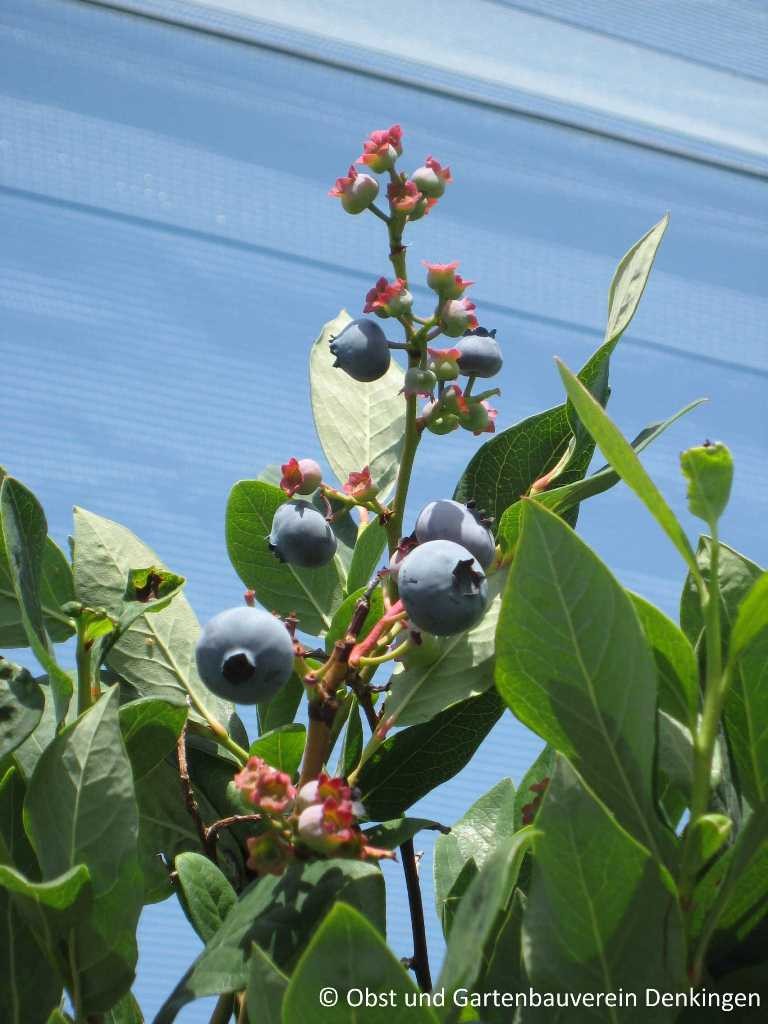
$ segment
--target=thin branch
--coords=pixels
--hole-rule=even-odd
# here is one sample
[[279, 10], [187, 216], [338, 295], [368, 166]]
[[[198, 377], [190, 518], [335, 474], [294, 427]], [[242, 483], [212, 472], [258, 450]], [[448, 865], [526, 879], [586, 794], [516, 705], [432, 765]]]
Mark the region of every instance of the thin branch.
[[428, 953], [423, 906], [413, 839], [409, 839], [399, 847], [402, 861], [408, 897], [412, 928], [414, 952], [410, 963], [420, 987], [423, 991], [431, 991], [432, 985]]
[[241, 823], [250, 823], [262, 820], [263, 815], [256, 813], [252, 814], [232, 815], [214, 822], [205, 828], [206, 842], [213, 845], [218, 837], [218, 833], [225, 829]]
[[187, 809], [199, 835], [203, 849], [208, 857], [215, 862], [215, 852], [208, 840], [207, 830], [200, 813], [189, 773], [186, 750], [186, 736], [187, 730], [185, 722], [177, 742], [177, 757], [181, 787]]

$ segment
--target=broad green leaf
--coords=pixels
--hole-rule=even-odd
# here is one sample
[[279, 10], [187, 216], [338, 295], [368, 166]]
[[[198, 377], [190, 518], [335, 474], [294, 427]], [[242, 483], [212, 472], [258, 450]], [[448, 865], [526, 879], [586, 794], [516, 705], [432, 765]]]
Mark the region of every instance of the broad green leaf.
[[[38, 760], [47, 746], [54, 738], [56, 734], [56, 710], [53, 696], [46, 676], [40, 676], [37, 680], [41, 687], [44, 699], [44, 706], [42, 715], [35, 729], [28, 737], [13, 753], [13, 760], [27, 782], [31, 777]], [[64, 721], [68, 724], [74, 721], [77, 716], [76, 703], [71, 703]]]
[[642, 465], [630, 444], [576, 376], [557, 359], [558, 368], [567, 392], [578, 412], [580, 418], [609, 463], [646, 506], [661, 527], [675, 546], [695, 576], [698, 572], [695, 555], [686, 534], [666, 501]]
[[[335, 642], [344, 638], [356, 607], [358, 601], [363, 595], [365, 588], [358, 588], [347, 596], [335, 611], [331, 624], [325, 639], [326, 650], [330, 652]], [[358, 638], [363, 639], [382, 616], [384, 612], [382, 590], [379, 586], [372, 594], [370, 598], [370, 606]]]
[[669, 214], [666, 215], [646, 233], [622, 258], [613, 277], [609, 292], [609, 310], [605, 337], [607, 341], [617, 339], [629, 325], [641, 298], [656, 255], [657, 250], [669, 222]]
[[[61, 721], [66, 713], [73, 691], [71, 678], [58, 666], [46, 628], [42, 602], [44, 571], [44, 558], [47, 542], [47, 522], [42, 508], [33, 494], [20, 483], [11, 477], [5, 476], [0, 487], [0, 531], [2, 551], [0, 558], [16, 600], [20, 620], [28, 643], [36, 657], [48, 674], [56, 704], [57, 720]], [[66, 575], [63, 571], [54, 577], [45, 575], [47, 584], [66, 588]]]
[[343, 371], [333, 366], [334, 359], [329, 350], [329, 343], [351, 320], [344, 309], [335, 319], [325, 324], [310, 353], [310, 384], [312, 411], [318, 436], [327, 460], [340, 482], [345, 482], [350, 472], [369, 466], [372, 478], [384, 497], [395, 483], [405, 431], [405, 402], [401, 394], [404, 380], [403, 371], [393, 360], [387, 373], [377, 381], [370, 383], [357, 382]]
[[657, 608], [635, 593], [627, 591], [654, 657], [657, 672], [659, 708], [691, 729], [695, 725], [699, 702], [698, 670], [694, 653], [689, 641], [676, 625]]
[[243, 583], [255, 592], [257, 600], [268, 610], [284, 615], [296, 612], [301, 630], [313, 635], [325, 632], [330, 627], [332, 616], [342, 597], [343, 573], [337, 557], [323, 567], [306, 569], [280, 562], [269, 549], [267, 541], [275, 512], [288, 498], [279, 488], [257, 480], [241, 480], [234, 485], [229, 496], [226, 512], [226, 543], [231, 562]]
[[444, 937], [448, 939], [459, 907], [462, 899], [478, 875], [478, 868], [474, 859], [470, 858], [463, 865], [452, 885], [445, 896], [440, 913], [440, 918]]
[[[59, 1001], [63, 985], [52, 967], [44, 961], [45, 955], [11, 890], [4, 886], [6, 870], [16, 876], [19, 872], [5, 865], [6, 860], [30, 875], [36, 870], [36, 860], [23, 829], [22, 816], [24, 785], [17, 771], [10, 771], [0, 781], [0, 925], [4, 937], [0, 944], [0, 1019], [8, 1024], [25, 1024], [43, 1019]], [[30, 897], [30, 902], [42, 919], [46, 914], [45, 905]]]
[[303, 755], [306, 738], [306, 729], [304, 725], [296, 723], [282, 726], [264, 734], [251, 744], [249, 751], [249, 755], [260, 757], [270, 765], [293, 777], [297, 771]]
[[349, 594], [367, 586], [381, 565], [383, 555], [387, 541], [386, 533], [377, 518], [358, 530], [358, 535], [348, 573], [346, 589]]
[[473, 860], [476, 868], [480, 869], [499, 845], [515, 833], [514, 811], [515, 790], [511, 778], [502, 780], [476, 802], [451, 828], [450, 833], [438, 837], [435, 844], [433, 867], [434, 875], [436, 910], [439, 918], [443, 920], [443, 909], [448, 896], [467, 861]]
[[[370, 1024], [437, 1024], [437, 1017], [431, 1008], [419, 1005], [418, 990], [402, 965], [387, 946], [380, 934], [358, 911], [343, 902], [333, 907], [320, 926], [302, 955], [292, 976], [283, 1003], [283, 1024], [302, 1024], [319, 1016], [325, 1024], [357, 1024], [362, 1020]], [[321, 1009], [320, 993], [330, 987], [338, 993], [338, 1001], [335, 1006]], [[357, 1003], [357, 994], [371, 993], [376, 995], [378, 1005], [368, 1005], [363, 1001]]]
[[139, 1005], [132, 993], [128, 991], [104, 1016], [104, 1024], [144, 1024], [144, 1018]]
[[291, 866], [281, 877], [268, 876], [252, 884], [240, 897], [223, 924], [166, 1001], [153, 1024], [170, 1024], [185, 1004], [203, 996], [244, 989], [249, 981], [248, 956], [253, 942], [257, 943], [281, 969], [292, 965], [314, 929], [334, 903], [344, 901], [359, 910], [383, 933], [384, 929], [384, 887], [380, 870], [372, 864], [354, 860], [332, 859]]
[[186, 718], [186, 707], [153, 698], [141, 698], [122, 706], [119, 711], [119, 720], [123, 738], [132, 767], [134, 782], [138, 782], [174, 749]]
[[[42, 541], [42, 552], [39, 565], [38, 594], [46, 632], [53, 642], [63, 642], [74, 634], [74, 626], [70, 617], [61, 612], [61, 606], [74, 598], [72, 572], [66, 557], [52, 540], [47, 537]], [[27, 646], [29, 642], [24, 625], [2, 529], [0, 529], [0, 648], [18, 648]], [[30, 512], [39, 523], [39, 506], [33, 496], [14, 480], [12, 484], [21, 489], [18, 493], [24, 496]], [[9, 477], [0, 466], [0, 484]]]
[[249, 1024], [282, 1024], [282, 1006], [289, 979], [274, 963], [258, 944], [252, 943], [251, 950], [246, 997]]
[[768, 571], [760, 576], [749, 590], [738, 608], [737, 616], [732, 628], [730, 643], [730, 655], [732, 659], [739, 657], [757, 639], [768, 630]]
[[38, 681], [25, 669], [0, 659], [0, 762], [25, 741], [36, 728], [42, 716], [45, 702], [45, 697]]
[[[589, 476], [555, 487], [541, 491], [531, 496], [542, 505], [562, 516], [588, 498], [607, 491], [620, 481], [620, 475], [609, 466], [604, 466]], [[518, 501], [506, 509], [501, 518], [497, 532], [498, 538], [508, 552], [513, 551], [518, 541], [523, 505], [523, 501]], [[630, 444], [637, 455], [646, 448], [670, 426], [683, 416], [700, 405], [705, 400], [701, 399], [689, 404], [665, 421], [651, 424], [639, 433]]]
[[680, 455], [681, 468], [688, 483], [687, 495], [689, 510], [692, 515], [702, 519], [713, 529], [724, 512], [729, 500], [733, 476], [733, 460], [730, 452], [726, 446], [718, 442], [689, 448]]
[[[452, 994], [461, 989], [471, 989], [481, 972], [483, 965], [482, 951], [494, 941], [500, 916], [510, 904], [522, 861], [536, 833], [529, 827], [504, 838], [486, 860], [459, 903], [449, 938], [445, 959], [437, 987], [446, 991], [446, 1002], [454, 1002]], [[453, 1007], [443, 1016], [448, 1020], [456, 1020], [459, 1010]]]
[[437, 714], [462, 701], [485, 692], [493, 684], [495, 635], [507, 571], [498, 571], [488, 579], [488, 608], [479, 623], [467, 632], [448, 637], [435, 639], [439, 652], [435, 661], [426, 666], [418, 665], [396, 671], [391, 678], [390, 692], [385, 705], [384, 716], [400, 726], [421, 724], [432, 720]]
[[[170, 703], [185, 704], [187, 693], [191, 692], [223, 725], [228, 726], [234, 710], [233, 705], [214, 696], [201, 682], [195, 665], [195, 647], [199, 633], [199, 623], [184, 594], [178, 594], [164, 610], [138, 617], [108, 654], [107, 664], [141, 696], [164, 699]], [[123, 525], [80, 508], [75, 508], [74, 574], [77, 599], [90, 606], [102, 608], [119, 618], [124, 609], [126, 590], [130, 572], [138, 566], [150, 566], [163, 568], [156, 554]], [[205, 721], [194, 709], [189, 716], [199, 722]]]
[[286, 684], [272, 700], [260, 703], [257, 707], [259, 730], [261, 734], [291, 723], [294, 719], [304, 694], [304, 687], [300, 678], [294, 672]]
[[[320, 1010], [320, 1018], [328, 1024], [355, 1024], [362, 1020], [375, 1024], [396, 1023], [437, 1024], [437, 1017], [431, 1008], [419, 1005], [418, 990], [401, 963], [393, 954], [375, 928], [355, 909], [341, 902], [332, 909], [317, 931], [300, 959], [288, 986], [283, 1005], [283, 1024], [303, 1024], [317, 1015], [321, 992], [330, 988], [338, 993], [338, 1001], [334, 1006]], [[363, 1001], [366, 993], [377, 995], [376, 1005]]]
[[[729, 656], [732, 663], [731, 680], [725, 703], [724, 716], [731, 751], [744, 793], [751, 804], [764, 803], [768, 798], [768, 652], [768, 629], [753, 631], [761, 620], [764, 569], [726, 544], [719, 543], [719, 578], [721, 604], [721, 626], [724, 654], [732, 650]], [[690, 574], [684, 588], [681, 604], [681, 625], [692, 643], [697, 643], [703, 628], [702, 610]], [[711, 540], [703, 536], [696, 554], [702, 576], [708, 586], [710, 576]]]
[[[740, 606], [756, 582], [765, 570], [747, 557], [721, 541], [719, 545], [718, 574], [721, 603], [721, 628], [725, 653], [728, 648], [731, 630], [737, 618]], [[680, 617], [681, 627], [694, 648], [699, 641], [704, 626], [698, 591], [690, 572], [686, 579], [681, 597]], [[711, 561], [711, 539], [706, 536], [701, 536], [696, 554], [699, 573], [708, 587]]]
[[94, 906], [88, 918], [77, 923], [71, 957], [79, 972], [83, 1008], [89, 1011], [107, 1010], [131, 985], [137, 957], [135, 932], [142, 901], [142, 881], [137, 852], [138, 816], [131, 768], [118, 724], [118, 692], [114, 688], [51, 742], [39, 759], [28, 788], [24, 814], [44, 879], [51, 879], [83, 863], [90, 873]]
[[527, 983], [522, 964], [522, 923], [525, 907], [525, 896], [518, 887], [514, 893], [512, 899], [499, 917], [494, 927], [495, 933], [491, 941], [483, 950], [481, 973], [473, 986], [475, 993], [488, 994], [490, 998], [483, 1005], [483, 1019], [489, 1024], [509, 1024], [509, 1008], [502, 1006], [493, 993], [515, 993], [523, 990]]
[[190, 922], [203, 942], [207, 943], [219, 929], [237, 900], [236, 893], [223, 873], [208, 857], [194, 852], [186, 852], [177, 856], [174, 863], [179, 887], [182, 906]]
[[359, 763], [363, 748], [364, 740], [360, 708], [357, 697], [353, 696], [350, 703], [348, 715], [344, 731], [343, 741], [337, 766], [336, 774], [347, 778]]
[[556, 752], [548, 743], [542, 750], [521, 780], [515, 792], [514, 807], [514, 829], [516, 830], [525, 825], [532, 824], [541, 804], [544, 792], [554, 771]]
[[656, 854], [660, 854], [660, 828], [653, 801], [653, 763], [655, 740], [656, 674], [652, 656], [629, 598], [604, 565], [564, 521], [531, 501], [526, 507], [521, 538], [505, 592], [497, 632], [496, 681], [500, 693], [517, 717], [572, 761], [624, 825]]
[[58, 1008], [54, 1008], [48, 1018], [46, 1024], [73, 1024], [73, 1019], [67, 1014], [62, 1011]]
[[728, 840], [732, 831], [732, 822], [726, 815], [709, 813], [699, 816], [692, 828], [690, 839], [692, 846], [692, 862], [697, 870], [703, 868], [721, 849]]
[[[665, 870], [616, 821], [561, 756], [535, 824], [541, 834], [534, 842], [533, 873], [523, 925], [523, 947], [526, 970], [532, 988], [541, 992], [598, 993], [625, 991], [637, 994], [637, 1007], [595, 1006], [583, 1019], [615, 1023], [675, 1021], [675, 1008], [650, 1008], [644, 999], [646, 986], [670, 993], [687, 986], [683, 929], [674, 883]], [[548, 1020], [569, 1019], [565, 1013], [541, 1017]]]
[[402, 817], [397, 819], [383, 822], [363, 830], [366, 837], [366, 843], [379, 848], [394, 850], [419, 832], [425, 830], [435, 830], [445, 834], [451, 831], [445, 826], [428, 819]]
[[[660, 710], [658, 716], [657, 766], [662, 775], [675, 789], [686, 797], [690, 796], [693, 785], [694, 759], [694, 746], [693, 737], [689, 729], [675, 718]], [[718, 742], [714, 746], [710, 785], [714, 789], [721, 783], [724, 759]]]
[[363, 767], [357, 780], [368, 816], [376, 821], [400, 817], [410, 806], [437, 786], [456, 775], [469, 761], [502, 713], [503, 705], [495, 691], [490, 691], [457, 704], [436, 716], [431, 722], [401, 730], [382, 744]]

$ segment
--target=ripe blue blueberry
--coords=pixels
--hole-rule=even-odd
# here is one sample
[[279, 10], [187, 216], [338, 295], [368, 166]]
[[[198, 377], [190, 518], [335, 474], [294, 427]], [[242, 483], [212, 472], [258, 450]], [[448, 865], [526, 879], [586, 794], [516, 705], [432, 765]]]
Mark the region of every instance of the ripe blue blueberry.
[[280, 561], [304, 568], [316, 568], [327, 564], [334, 556], [337, 546], [337, 540], [330, 526], [323, 515], [309, 502], [301, 500], [287, 502], [279, 506], [273, 518], [271, 532], [268, 539], [269, 547]]
[[386, 337], [381, 327], [373, 320], [366, 317], [350, 322], [330, 343], [330, 351], [336, 358], [333, 366], [341, 368], [357, 381], [370, 382], [381, 378], [389, 369], [391, 356]]
[[413, 626], [438, 636], [453, 635], [467, 630], [481, 618], [486, 608], [488, 599], [486, 577], [479, 563], [465, 547], [450, 540], [433, 540], [419, 545], [403, 561], [398, 574], [398, 591]]
[[219, 613], [204, 626], [197, 644], [196, 657], [198, 672], [206, 687], [221, 698], [242, 704], [252, 704], [272, 699], [292, 675], [294, 658], [293, 643], [284, 623], [264, 610], [246, 606], [241, 606]]
[[495, 338], [496, 330], [489, 331], [480, 327], [467, 333], [456, 341], [454, 346], [461, 353], [458, 359], [458, 364], [462, 374], [488, 378], [496, 375], [502, 367], [503, 359], [499, 345]]
[[495, 561], [496, 545], [493, 535], [474, 508], [449, 499], [440, 499], [428, 503], [418, 516], [415, 527], [415, 537], [421, 543], [436, 540], [450, 540], [465, 547], [478, 561], [485, 571]]

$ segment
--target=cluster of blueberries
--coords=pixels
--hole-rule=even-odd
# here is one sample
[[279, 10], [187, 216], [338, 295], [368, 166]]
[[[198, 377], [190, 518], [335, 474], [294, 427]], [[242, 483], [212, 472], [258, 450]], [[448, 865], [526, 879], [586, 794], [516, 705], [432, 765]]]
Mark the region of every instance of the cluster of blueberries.
[[[486, 572], [497, 557], [494, 536], [475, 508], [449, 499], [431, 501], [418, 516], [412, 536], [406, 538], [391, 559], [388, 572], [395, 578], [401, 600], [412, 629], [439, 636], [455, 635], [472, 627], [482, 616], [488, 602]], [[241, 606], [222, 612], [205, 625], [197, 645], [197, 665], [201, 679], [211, 691], [228, 700], [250, 704], [272, 699], [291, 676], [294, 663], [294, 642], [282, 620], [255, 607]], [[268, 544], [281, 560], [301, 567], [318, 567], [333, 559], [337, 541], [325, 517], [309, 502], [301, 500], [283, 503], [275, 514]]]

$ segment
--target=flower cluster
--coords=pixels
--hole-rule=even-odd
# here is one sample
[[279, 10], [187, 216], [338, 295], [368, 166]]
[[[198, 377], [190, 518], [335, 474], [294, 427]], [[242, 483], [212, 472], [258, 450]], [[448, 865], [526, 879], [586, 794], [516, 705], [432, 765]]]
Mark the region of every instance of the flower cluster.
[[259, 757], [251, 757], [245, 766], [234, 778], [234, 783], [248, 809], [262, 814], [259, 834], [247, 839], [248, 854], [247, 867], [257, 875], [282, 874], [291, 861], [297, 858], [305, 860], [317, 855], [366, 859], [379, 859], [393, 856], [392, 852], [368, 845], [358, 823], [366, 811], [344, 779], [323, 773], [297, 791], [288, 774], [272, 767]]

